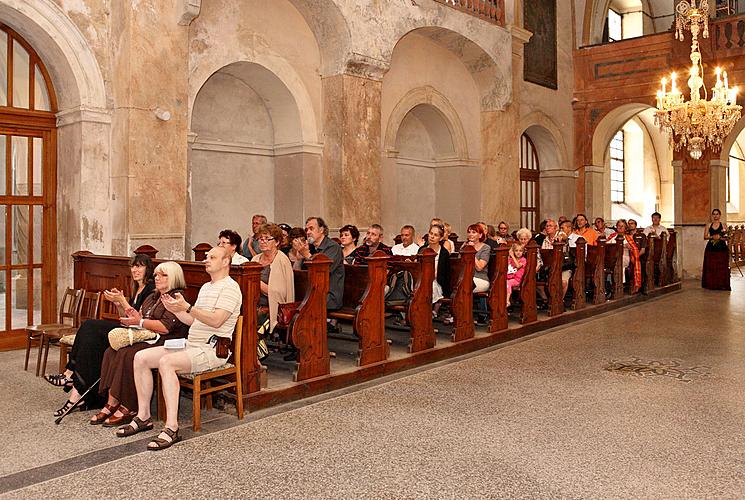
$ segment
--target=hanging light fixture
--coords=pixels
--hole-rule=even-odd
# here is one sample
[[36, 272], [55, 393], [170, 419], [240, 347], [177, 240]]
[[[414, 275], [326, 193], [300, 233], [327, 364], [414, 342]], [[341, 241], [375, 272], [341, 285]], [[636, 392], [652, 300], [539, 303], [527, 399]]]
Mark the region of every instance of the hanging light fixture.
[[676, 6], [676, 38], [683, 41], [683, 30], [690, 30], [692, 38], [690, 59], [692, 64], [689, 73], [688, 85], [691, 99], [687, 102], [677, 86], [677, 75], [673, 71], [670, 78], [670, 90], [667, 89], [668, 80], [663, 77], [661, 89], [657, 93], [657, 110], [655, 114], [655, 122], [660, 129], [669, 135], [671, 145], [678, 152], [684, 145], [693, 159], [700, 159], [704, 149], [709, 148], [713, 151], [721, 150], [721, 145], [741, 116], [741, 106], [736, 104], [738, 87], [730, 88], [726, 71], [716, 68], [716, 85], [711, 89], [712, 95], [710, 101], [702, 78], [703, 68], [698, 40], [699, 34], [708, 39], [708, 25], [709, 9], [707, 0], [683, 0]]

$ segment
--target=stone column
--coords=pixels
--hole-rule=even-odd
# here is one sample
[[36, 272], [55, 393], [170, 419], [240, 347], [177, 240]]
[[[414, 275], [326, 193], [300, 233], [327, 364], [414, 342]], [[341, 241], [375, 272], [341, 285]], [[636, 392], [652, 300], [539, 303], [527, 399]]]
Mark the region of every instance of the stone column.
[[324, 199], [318, 204], [330, 227], [339, 227], [344, 224], [353, 224], [359, 227], [366, 227], [381, 220], [381, 107], [382, 77], [385, 69], [368, 60], [356, 60], [348, 63], [346, 73], [323, 77], [322, 85], [324, 116], [324, 141], [322, 167], [322, 177], [324, 184]]
[[323, 214], [322, 198], [318, 194], [323, 192], [321, 178], [321, 171], [322, 145], [301, 144], [296, 146], [281, 148], [275, 148], [275, 196], [274, 219], [279, 222], [287, 222], [291, 224], [303, 224], [308, 217]]
[[572, 170], [554, 169], [556, 170], [546, 170], [540, 172], [540, 186], [541, 214], [539, 214], [540, 220], [544, 219], [548, 216], [557, 217], [563, 214], [567, 215], [574, 213], [575, 203], [575, 192], [576, 172]]
[[112, 75], [111, 85], [114, 107], [112, 126], [112, 178], [123, 180], [117, 188], [118, 194], [126, 197], [125, 233], [112, 250], [117, 254], [127, 253], [142, 244], [149, 244], [159, 249], [159, 258], [184, 258], [187, 205], [187, 132], [188, 80], [188, 28], [177, 24], [180, 14], [179, 7], [172, 2], [139, 3], [115, 2], [111, 5]]
[[589, 165], [584, 165], [584, 198], [585, 202], [584, 206], [584, 210], [588, 217], [593, 218], [600, 216], [606, 219], [611, 215], [606, 210], [610, 211], [610, 205], [605, 203], [604, 184], [604, 175], [605, 169], [603, 166]]

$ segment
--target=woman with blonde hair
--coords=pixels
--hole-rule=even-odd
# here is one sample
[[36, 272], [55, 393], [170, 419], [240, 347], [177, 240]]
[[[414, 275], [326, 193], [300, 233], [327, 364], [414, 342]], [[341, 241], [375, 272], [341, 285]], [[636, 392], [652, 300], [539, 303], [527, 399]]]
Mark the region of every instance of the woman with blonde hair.
[[[105, 427], [110, 427], [127, 424], [137, 415], [138, 402], [134, 379], [133, 363], [135, 354], [144, 349], [163, 345], [167, 338], [186, 338], [189, 327], [177, 319], [174, 314], [166, 310], [161, 300], [162, 295], [172, 295], [183, 292], [186, 285], [182, 268], [177, 262], [167, 261], [156, 266], [154, 271], [155, 291], [145, 299], [139, 311], [133, 309], [126, 312], [127, 317], [120, 320], [123, 325], [148, 331], [158, 335], [153, 341], [139, 342], [117, 349], [110, 347], [105, 351], [101, 368], [101, 377], [98, 392], [104, 397], [108, 396], [108, 400], [103, 409], [90, 419], [89, 424], [94, 425], [101, 424]], [[110, 335], [116, 334], [118, 330], [128, 330], [124, 328], [115, 328]]]
[[452, 232], [452, 228], [450, 224], [445, 221], [442, 225], [445, 231], [442, 241], [442, 245], [448, 252], [452, 254], [455, 250], [453, 242], [449, 239]]

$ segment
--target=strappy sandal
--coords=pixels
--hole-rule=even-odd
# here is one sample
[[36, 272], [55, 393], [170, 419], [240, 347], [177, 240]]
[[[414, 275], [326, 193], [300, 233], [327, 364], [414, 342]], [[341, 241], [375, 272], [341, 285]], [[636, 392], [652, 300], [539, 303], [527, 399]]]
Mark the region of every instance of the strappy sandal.
[[89, 423], [92, 425], [99, 425], [103, 423], [106, 419], [114, 414], [119, 408], [119, 404], [112, 406], [107, 403], [95, 416], [90, 419]]
[[[68, 399], [64, 405], [62, 407], [55, 411], [53, 415], [56, 417], [59, 417], [66, 413], [72, 406], [76, 404], [76, 403], [71, 401]], [[83, 409], [83, 403], [82, 403], [76, 407], [74, 411], [82, 411]]]
[[64, 374], [58, 374], [54, 375], [45, 375], [44, 378], [47, 381], [52, 385], [56, 387], [62, 387], [65, 392], [69, 392], [73, 386], [73, 381], [71, 378], [67, 378]]
[[153, 430], [153, 424], [150, 418], [144, 421], [139, 418], [139, 417], [135, 416], [131, 423], [121, 427], [116, 431], [116, 437], [128, 437], [144, 431]]
[[174, 431], [168, 427], [164, 427], [162, 433], [165, 433], [170, 439], [170, 441], [159, 437], [155, 438], [147, 444], [147, 449], [151, 451], [155, 451], [162, 450], [168, 448], [181, 440], [181, 438], [178, 433], [178, 429]]

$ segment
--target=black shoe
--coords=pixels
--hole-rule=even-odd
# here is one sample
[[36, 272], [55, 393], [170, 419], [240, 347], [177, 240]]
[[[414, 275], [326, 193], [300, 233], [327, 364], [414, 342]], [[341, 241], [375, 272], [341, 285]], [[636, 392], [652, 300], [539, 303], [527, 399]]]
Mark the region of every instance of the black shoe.
[[338, 324], [327, 323], [327, 334], [337, 334], [341, 333], [341, 329]]
[[293, 350], [293, 351], [283, 357], [284, 361], [297, 361], [298, 357], [298, 352], [297, 350]]

